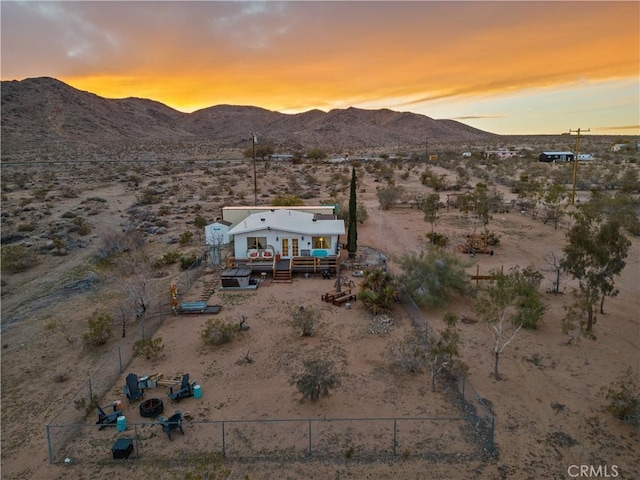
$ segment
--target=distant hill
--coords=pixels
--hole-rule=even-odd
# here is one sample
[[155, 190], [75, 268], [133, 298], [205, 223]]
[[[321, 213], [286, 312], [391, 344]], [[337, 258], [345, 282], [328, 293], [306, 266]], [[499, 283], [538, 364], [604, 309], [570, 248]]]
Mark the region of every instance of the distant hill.
[[325, 112], [314, 110], [298, 114], [285, 114], [251, 106], [218, 105], [187, 114], [178, 111], [158, 102], [141, 98], [107, 99], [94, 94], [76, 89], [56, 79], [43, 77], [14, 81], [3, 81], [1, 85], [1, 140], [2, 156], [52, 149], [66, 148], [96, 150], [119, 146], [151, 147], [201, 144], [219, 148], [247, 148], [252, 130], [258, 132], [260, 142], [272, 145], [279, 151], [304, 151], [316, 147], [335, 152], [358, 149], [370, 149], [401, 144], [418, 145], [427, 139], [431, 142], [466, 142], [487, 140], [496, 136], [452, 120], [437, 120], [418, 114], [388, 110], [338, 109]]

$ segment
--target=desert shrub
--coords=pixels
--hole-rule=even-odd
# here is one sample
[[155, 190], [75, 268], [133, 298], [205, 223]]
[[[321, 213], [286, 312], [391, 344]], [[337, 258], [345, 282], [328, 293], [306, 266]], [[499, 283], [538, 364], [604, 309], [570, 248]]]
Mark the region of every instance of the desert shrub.
[[446, 247], [446, 246], [448, 242], [448, 238], [445, 234], [434, 232], [430, 232], [426, 234], [426, 238], [433, 244], [439, 247]]
[[240, 331], [240, 324], [236, 322], [224, 319], [216, 318], [218, 319], [210, 319], [205, 323], [204, 327], [200, 332], [200, 337], [205, 344], [206, 345], [214, 345], [212, 346], [220, 345], [231, 342], [234, 338], [237, 332]]
[[393, 341], [386, 348], [385, 355], [392, 365], [405, 369], [412, 373], [420, 372], [427, 366], [429, 345], [426, 332], [421, 332], [417, 330], [413, 330], [403, 338]]
[[18, 224], [17, 229], [20, 232], [31, 232], [35, 230], [37, 226], [32, 222], [28, 222], [30, 223], [26, 223]]
[[74, 401], [75, 409], [83, 411], [88, 415], [93, 414], [96, 410], [99, 404], [98, 399], [96, 394], [93, 394], [88, 402], [87, 398], [83, 397]]
[[164, 348], [162, 337], [160, 337], [153, 339], [150, 338], [146, 339], [141, 339], [135, 342], [133, 350], [133, 357], [143, 357], [147, 359], [155, 359], [160, 355]]
[[162, 205], [158, 210], [158, 214], [159, 216], [163, 216], [167, 215], [171, 213], [171, 211], [170, 207], [166, 205]]
[[111, 316], [104, 312], [96, 311], [92, 315], [87, 321], [89, 330], [83, 334], [83, 338], [86, 344], [92, 346], [100, 346], [105, 344], [112, 336], [111, 326], [113, 322]]
[[73, 338], [67, 323], [65, 320], [58, 318], [50, 320], [44, 323], [44, 328], [46, 331], [53, 332], [59, 335], [67, 341], [68, 343], [73, 344]]
[[75, 217], [73, 220], [74, 225], [78, 226], [77, 227], [76, 233], [81, 236], [85, 236], [92, 232], [92, 226], [81, 217]]
[[313, 336], [317, 329], [320, 318], [320, 313], [312, 307], [299, 306], [297, 307], [291, 308], [290, 312], [292, 318], [290, 323], [295, 329], [299, 331], [302, 336]]
[[295, 385], [298, 390], [303, 395], [303, 400], [308, 399], [312, 401], [316, 401], [321, 397], [328, 397], [331, 389], [339, 387], [341, 383], [339, 376], [334, 370], [334, 365], [332, 361], [328, 360], [313, 360], [303, 360], [303, 371], [291, 377], [290, 384]]
[[194, 255], [190, 255], [188, 256], [182, 256], [181, 255], [180, 260], [181, 269], [186, 270], [199, 263], [199, 259]]
[[70, 372], [69, 369], [64, 369], [66, 370], [61, 370], [57, 371], [54, 375], [54, 381], [57, 383], [62, 383], [68, 380]]
[[197, 214], [194, 220], [194, 225], [198, 228], [204, 228], [208, 223], [207, 219]]
[[295, 195], [280, 195], [272, 200], [271, 205], [276, 206], [303, 206], [304, 204], [303, 200], [299, 197]]
[[628, 424], [635, 426], [640, 426], [640, 388], [635, 379], [636, 377], [630, 366], [616, 381], [607, 388], [603, 387], [601, 393], [608, 402], [606, 409], [610, 412], [617, 418]]
[[22, 245], [11, 245], [2, 247], [1, 254], [1, 266], [3, 271], [10, 273], [14, 273], [28, 270], [30, 268], [36, 264], [36, 256], [32, 251]]
[[179, 251], [174, 251], [165, 253], [159, 260], [158, 260], [153, 264], [154, 268], [161, 268], [161, 267], [173, 264], [179, 261], [182, 257]]
[[360, 285], [361, 290], [358, 294], [358, 299], [363, 303], [364, 307], [375, 315], [383, 313], [389, 312], [397, 296], [395, 283], [393, 277], [380, 268], [373, 268], [375, 269], [366, 270], [363, 281]]
[[159, 203], [161, 197], [158, 192], [150, 188], [146, 188], [140, 193], [137, 198], [137, 205], [147, 205]]
[[71, 211], [66, 211], [65, 213], [61, 215], [61, 218], [70, 219], [74, 218], [78, 215], [77, 214]]
[[180, 245], [187, 245], [193, 242], [193, 233], [189, 231], [186, 231], [181, 234], [180, 235], [178, 240]]

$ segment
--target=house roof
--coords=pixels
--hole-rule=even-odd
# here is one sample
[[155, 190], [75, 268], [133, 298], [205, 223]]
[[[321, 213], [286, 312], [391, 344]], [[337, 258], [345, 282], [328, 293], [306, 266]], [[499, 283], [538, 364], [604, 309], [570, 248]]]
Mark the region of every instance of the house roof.
[[547, 155], [573, 155], [573, 152], [569, 151], [544, 151], [546, 152], [542, 152], [542, 154]]
[[292, 210], [280, 209], [276, 209], [252, 214], [228, 231], [228, 235], [234, 235], [261, 231], [270, 229], [285, 232], [296, 233], [310, 235], [341, 235], [345, 233], [345, 226], [343, 220], [330, 220], [318, 219], [314, 221], [314, 214]]

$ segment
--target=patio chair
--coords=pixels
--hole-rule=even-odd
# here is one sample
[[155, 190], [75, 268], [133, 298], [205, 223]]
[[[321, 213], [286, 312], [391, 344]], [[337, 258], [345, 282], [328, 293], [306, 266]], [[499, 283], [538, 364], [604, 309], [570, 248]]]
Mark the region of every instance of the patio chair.
[[184, 374], [182, 378], [181, 384], [178, 390], [174, 393], [174, 386], [170, 386], [170, 391], [167, 396], [172, 400], [178, 402], [182, 399], [194, 396], [194, 387], [196, 383], [195, 381], [189, 383], [189, 374]]
[[165, 421], [162, 416], [158, 417], [158, 422], [162, 427], [164, 432], [167, 433], [169, 440], [172, 440], [171, 435], [172, 430], [179, 429], [184, 436], [184, 432], [182, 428], [182, 423], [183, 417], [180, 411], [176, 410], [174, 414]]
[[[96, 424], [100, 425], [100, 430], [106, 426], [111, 425], [117, 424], [117, 418], [123, 415], [122, 411], [117, 408], [118, 403], [114, 402], [104, 407], [99, 406], [99, 404], [96, 408], [98, 413], [98, 420]], [[104, 409], [110, 407], [114, 408], [112, 412], [107, 413]]]
[[139, 380], [137, 374], [131, 373], [127, 376], [124, 391], [130, 403], [136, 400], [144, 398], [144, 389], [140, 388]]

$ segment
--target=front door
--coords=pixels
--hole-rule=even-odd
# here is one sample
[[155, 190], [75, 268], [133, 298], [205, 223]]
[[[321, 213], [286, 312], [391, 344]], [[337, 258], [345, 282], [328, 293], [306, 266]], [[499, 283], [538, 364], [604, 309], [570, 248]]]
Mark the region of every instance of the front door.
[[281, 254], [282, 258], [294, 257], [299, 256], [299, 238], [281, 238]]

